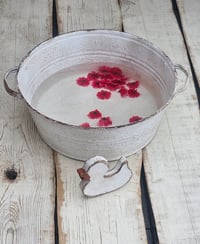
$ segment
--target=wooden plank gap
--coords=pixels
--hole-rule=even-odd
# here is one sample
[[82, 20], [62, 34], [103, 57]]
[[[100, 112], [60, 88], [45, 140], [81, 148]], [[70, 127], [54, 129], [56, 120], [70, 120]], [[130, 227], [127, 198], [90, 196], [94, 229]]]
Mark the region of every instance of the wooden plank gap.
[[[58, 216], [57, 205], [58, 207], [57, 198], [57, 170], [56, 166], [57, 158], [57, 152], [53, 150], [52, 149], [53, 159], [54, 166], [55, 178], [55, 202], [54, 219], [55, 227], [54, 231], [55, 239], [55, 244], [59, 244], [59, 238], [58, 221]], [[52, 9], [52, 37], [54, 37], [58, 35], [58, 31], [57, 16], [56, 5], [55, 0], [53, 0]]]
[[122, 12], [121, 5], [121, 0], [117, 0], [119, 7], [120, 12], [121, 24], [121, 29], [120, 27], [121, 32], [125, 32], [123, 22]]
[[58, 210], [57, 212], [58, 207], [57, 194], [57, 179], [58, 181], [57, 176], [57, 166], [56, 168], [57, 160], [58, 156], [56, 151], [52, 150], [53, 158], [54, 165], [55, 177], [55, 203], [54, 218], [55, 227], [54, 227], [55, 243], [55, 244], [59, 244], [59, 235], [58, 220]]
[[148, 187], [145, 174], [143, 162], [142, 164], [140, 180], [141, 191], [142, 203], [142, 207], [144, 218], [145, 225], [148, 243], [150, 244], [152, 243], [156, 244], [159, 243], [156, 227], [154, 215], [150, 198], [149, 194]]
[[56, 2], [57, 1], [53, 0], [53, 7], [52, 12], [53, 10], [52, 19], [52, 24], [53, 22], [52, 27], [52, 36], [54, 37], [58, 35], [58, 22], [57, 15]]

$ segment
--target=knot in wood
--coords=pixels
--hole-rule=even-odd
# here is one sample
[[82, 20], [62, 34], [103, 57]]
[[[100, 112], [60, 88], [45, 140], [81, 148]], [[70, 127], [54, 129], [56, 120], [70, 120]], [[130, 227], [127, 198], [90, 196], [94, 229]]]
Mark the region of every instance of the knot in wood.
[[8, 168], [5, 172], [6, 179], [7, 178], [10, 180], [15, 180], [16, 179], [18, 175], [17, 171], [13, 168]]

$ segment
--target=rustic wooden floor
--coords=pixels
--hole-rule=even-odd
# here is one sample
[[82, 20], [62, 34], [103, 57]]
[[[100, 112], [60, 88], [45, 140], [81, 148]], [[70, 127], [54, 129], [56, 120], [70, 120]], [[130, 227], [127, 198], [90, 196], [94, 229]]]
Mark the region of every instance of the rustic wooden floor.
[[200, 196], [200, 159], [199, 155], [200, 141], [200, 121], [199, 110], [200, 92], [199, 88], [200, 78], [200, 14], [200, 2], [196, 0], [99, 0], [58, 0], [54, 2], [50, 0], [39, 1], [27, 0], [16, 1], [12, 0], [2, 1], [0, 3], [0, 72], [1, 78], [8, 68], [18, 65], [24, 55], [37, 44], [46, 39], [61, 33], [82, 29], [106, 28], [133, 33], [151, 41], [167, 53], [174, 63], [180, 63], [188, 69], [190, 76], [190, 82], [186, 90], [175, 97], [166, 112], [155, 138], [146, 148], [129, 158], [129, 163], [134, 175], [132, 179], [124, 188], [110, 194], [96, 198], [90, 199], [83, 197], [78, 186], [79, 180], [75, 170], [83, 164], [62, 156], [53, 151], [41, 140], [25, 106], [23, 102], [8, 96], [1, 86], [0, 91], [0, 243], [13, 244], [61, 243], [78, 244], [98, 244], [133, 243], [196, 244], [200, 243]]

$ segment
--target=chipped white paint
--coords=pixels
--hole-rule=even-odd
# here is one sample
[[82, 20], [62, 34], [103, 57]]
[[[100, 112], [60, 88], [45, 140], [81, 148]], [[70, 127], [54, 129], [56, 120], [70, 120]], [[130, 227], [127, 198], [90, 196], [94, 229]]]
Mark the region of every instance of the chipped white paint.
[[[0, 244], [42, 244], [46, 243], [50, 244], [54, 244], [54, 200], [55, 196], [54, 189], [54, 169], [51, 150], [41, 140], [27, 110], [22, 102], [7, 95], [4, 90], [1, 82], [0, 87]], [[27, 52], [31, 48], [43, 40], [49, 37], [51, 30], [51, 22], [49, 22], [51, 15], [51, 1], [40, 1], [24, 0], [18, 1], [12, 0], [0, 1], [0, 75], [2, 78], [4, 73], [9, 67], [13, 67]], [[5, 172], [8, 168], [12, 168], [13, 166], [17, 173], [17, 178], [12, 180], [6, 179]]]
[[[182, 243], [186, 244], [191, 243], [200, 243], [200, 207], [200, 199], [199, 195], [200, 189], [200, 179], [199, 175], [200, 169], [200, 159], [199, 155], [200, 141], [200, 121], [198, 105], [193, 83], [191, 78], [190, 84], [184, 92], [176, 97], [166, 111], [159, 129], [155, 138], [146, 148], [143, 152], [143, 157], [148, 186], [149, 191], [157, 228], [159, 243]], [[181, 63], [186, 67], [189, 67], [187, 56], [182, 37], [172, 9], [170, 0], [163, 1], [159, 0], [148, 1], [146, 0], [138, 0], [131, 4], [130, 1], [121, 1], [124, 27], [125, 31], [131, 32], [142, 36], [153, 42], [167, 53], [174, 62]], [[191, 9], [194, 7], [193, 2], [197, 3], [199, 1], [187, 1]], [[195, 30], [191, 35], [196, 35]], [[192, 31], [194, 27], [190, 26]]]
[[121, 157], [117, 162], [112, 169], [109, 168], [109, 164], [107, 160], [103, 157], [99, 156], [96, 156], [92, 158], [87, 160], [83, 166], [83, 167], [77, 170], [81, 179], [80, 186], [82, 190], [84, 195], [92, 197], [100, 195], [111, 192], [120, 188], [126, 184], [130, 179], [132, 175], [132, 173], [128, 165], [128, 161], [125, 157]]

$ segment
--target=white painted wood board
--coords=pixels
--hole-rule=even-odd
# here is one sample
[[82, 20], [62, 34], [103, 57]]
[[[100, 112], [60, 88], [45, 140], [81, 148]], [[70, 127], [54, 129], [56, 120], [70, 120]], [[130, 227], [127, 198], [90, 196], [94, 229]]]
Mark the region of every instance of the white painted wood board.
[[87, 0], [79, 1], [69, 0], [65, 1], [61, 0], [56, 0], [58, 9], [57, 13], [58, 19], [58, 25], [59, 33], [81, 30], [90, 29], [110, 29], [119, 30], [122, 28], [121, 15], [119, 10], [118, 1], [116, 0], [104, 0], [100, 1], [96, 0]]
[[[140, 186], [141, 152], [129, 159], [131, 168], [133, 172], [133, 177], [130, 182], [118, 191], [94, 198], [89, 198], [83, 197], [82, 193], [78, 186], [80, 181], [76, 169], [82, 167], [83, 163], [58, 155], [57, 160], [57, 164], [58, 210], [58, 215], [59, 237], [60, 243], [97, 243], [107, 243], [111, 244], [120, 243], [147, 243], [143, 216], [142, 211]], [[121, 15], [118, 2], [109, 0], [99, 1], [74, 1], [70, 0], [66, 1], [61, 0], [57, 0], [58, 22], [58, 27], [60, 33], [84, 29], [108, 29], [121, 30]]]
[[[3, 84], [1, 81], [0, 92], [0, 243], [15, 243], [25, 244], [54, 243], [54, 202], [55, 198], [54, 179], [54, 168], [52, 152], [41, 140], [26, 108], [23, 101], [11, 97], [3, 90]], [[6, 1], [0, 1], [0, 76], [2, 81], [3, 74], [10, 68], [19, 64], [19, 62], [26, 53], [37, 44], [50, 36], [51, 30], [51, 23], [52, 5], [51, 1], [41, 1], [21, 0], [19, 1], [10, 0]], [[13, 181], [9, 180], [5, 177], [5, 170], [14, 167], [18, 174], [17, 178]]]
[[76, 171], [79, 168], [83, 166], [83, 162], [79, 162], [75, 160], [68, 159], [60, 155], [57, 160], [58, 198], [58, 213], [59, 235], [59, 239], [60, 243], [84, 243], [91, 244], [95, 243], [99, 244], [101, 243], [105, 244], [126, 243], [128, 244], [135, 243], [139, 244], [146, 243], [146, 235], [144, 227], [141, 202], [141, 194], [139, 186], [142, 156], [141, 152], [128, 158], [129, 166], [133, 172], [133, 176], [129, 182], [122, 188], [107, 194], [96, 197], [85, 197], [79, 187], [80, 179]]
[[181, 19], [181, 22], [189, 53], [193, 64], [198, 81], [199, 85], [200, 83], [200, 30], [200, 1], [196, 0], [177, 0], [177, 4], [179, 11]]
[[[156, 136], [152, 142], [143, 150], [143, 158], [146, 176], [158, 233], [159, 243], [187, 244], [200, 243], [200, 194], [200, 159], [199, 155], [200, 141], [200, 121], [198, 105], [195, 91], [192, 79], [190, 74], [190, 83], [184, 92], [176, 96], [168, 107]], [[121, 1], [123, 23], [125, 31], [133, 33], [147, 39], [157, 46], [164, 50], [174, 63], [180, 63], [189, 70], [189, 66], [185, 49], [182, 37], [172, 9], [171, 1], [152, 0], [152, 1], [145, 0], [135, 1]]]

